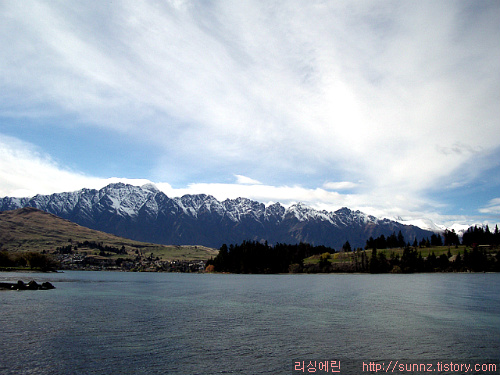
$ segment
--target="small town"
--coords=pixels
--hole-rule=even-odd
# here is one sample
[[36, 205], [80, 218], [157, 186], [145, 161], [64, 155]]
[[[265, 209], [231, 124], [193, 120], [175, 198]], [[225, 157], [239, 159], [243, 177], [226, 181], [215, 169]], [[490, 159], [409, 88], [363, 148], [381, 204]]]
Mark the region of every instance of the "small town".
[[175, 272], [190, 273], [203, 272], [205, 269], [205, 261], [179, 260], [161, 260], [157, 258], [140, 256], [140, 255], [133, 259], [117, 258], [113, 258], [106, 256], [93, 254], [89, 255], [82, 253], [75, 253], [73, 254], [60, 254], [55, 257], [60, 264], [59, 270], [78, 270], [99, 271], [103, 270], [112, 271], [145, 272]]

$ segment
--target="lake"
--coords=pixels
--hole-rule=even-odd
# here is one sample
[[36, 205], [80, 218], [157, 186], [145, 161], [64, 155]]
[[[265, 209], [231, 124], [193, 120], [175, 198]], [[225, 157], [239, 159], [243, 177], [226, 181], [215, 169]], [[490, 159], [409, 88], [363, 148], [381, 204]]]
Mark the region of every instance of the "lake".
[[34, 280], [52, 282], [57, 289], [46, 291], [0, 291], [0, 374], [284, 374], [317, 373], [358, 374], [369, 371], [368, 364], [389, 367], [400, 371], [405, 363], [431, 363], [435, 373], [458, 373], [449, 364], [480, 364], [500, 362], [500, 274], [397, 274], [253, 275], [97, 272], [69, 271], [55, 274], [29, 273], [0, 273], [0, 281]]

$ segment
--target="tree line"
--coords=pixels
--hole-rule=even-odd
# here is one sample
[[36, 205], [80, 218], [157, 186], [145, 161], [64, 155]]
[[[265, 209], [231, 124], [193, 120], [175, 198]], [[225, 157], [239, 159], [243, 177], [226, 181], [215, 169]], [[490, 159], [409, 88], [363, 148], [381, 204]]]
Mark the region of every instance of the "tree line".
[[61, 254], [72, 254], [80, 248], [85, 248], [99, 250], [101, 255], [106, 255], [106, 253], [113, 253], [122, 255], [127, 254], [124, 244], [121, 248], [105, 245], [101, 242], [89, 241], [85, 240], [84, 242], [76, 242], [75, 246], [71, 239], [67, 241], [72, 243], [65, 246], [57, 247], [56, 249], [56, 253]]
[[474, 246], [470, 251], [465, 248], [463, 255], [459, 253], [453, 257], [449, 249], [447, 254], [441, 254], [438, 258], [433, 251], [428, 256], [424, 258], [421, 253], [415, 248], [405, 246], [402, 256], [393, 252], [389, 258], [382, 252], [373, 249], [371, 253], [369, 261], [365, 263], [360, 262], [356, 267], [357, 271], [361, 272], [380, 273], [390, 273], [439, 272], [500, 272], [500, 250], [495, 253], [488, 252], [484, 247]]
[[59, 265], [58, 262], [54, 261], [53, 258], [46, 254], [37, 252], [28, 252], [11, 254], [6, 251], [0, 251], [0, 268], [29, 268], [33, 270], [35, 269], [45, 271], [51, 271], [57, 269]]
[[[382, 235], [376, 238], [370, 237], [366, 242], [365, 249], [383, 249], [400, 248], [413, 246], [414, 248], [419, 247], [444, 246], [456, 246], [460, 245], [460, 239], [457, 233], [453, 230], [446, 229], [442, 235], [434, 233], [430, 238], [423, 238], [419, 241], [415, 238], [412, 244], [406, 241], [400, 230], [397, 236], [394, 231], [390, 236], [386, 237]], [[496, 224], [494, 231], [490, 231], [489, 227], [487, 224], [484, 228], [475, 226], [469, 227], [463, 235], [462, 242], [463, 245], [473, 247], [474, 244], [483, 245], [496, 246], [500, 246], [500, 232]]]
[[413, 246], [415, 248], [420, 247], [443, 246], [458, 246], [460, 242], [458, 234], [453, 230], [445, 230], [442, 237], [440, 234], [433, 233], [430, 237], [422, 238], [419, 242], [415, 236], [413, 243], [406, 242], [404, 236], [400, 230], [397, 236], [394, 231], [389, 237], [382, 235], [376, 238], [370, 237], [366, 242], [365, 249], [388, 249], [409, 247]]
[[[264, 274], [262, 273], [320, 273], [343, 272], [382, 273], [446, 272], [500, 272], [500, 251], [493, 253], [487, 251], [484, 247], [476, 246], [469, 250], [465, 248], [463, 254], [452, 255], [450, 251], [437, 256], [432, 251], [426, 258], [414, 247], [406, 246], [401, 256], [396, 252], [386, 255], [386, 251], [380, 251], [375, 248], [369, 251], [359, 249], [352, 252], [349, 262], [331, 263], [332, 256], [336, 250], [322, 246], [315, 247], [303, 243], [295, 245], [278, 244], [274, 247], [254, 241], [245, 241], [240, 245], [223, 245], [215, 258], [208, 261], [206, 265], [207, 269], [219, 272]], [[304, 259], [313, 255], [320, 255], [318, 264], [304, 264]]]
[[209, 260], [206, 264], [207, 270], [211, 265], [215, 271], [220, 272], [243, 273], [287, 273], [292, 265], [302, 266], [304, 259], [313, 255], [321, 254], [326, 252], [335, 253], [335, 249], [324, 246], [315, 246], [305, 243], [294, 244], [294, 245], [278, 243], [274, 246], [270, 246], [267, 242], [263, 243], [255, 241], [243, 241], [242, 245], [232, 244], [229, 247], [225, 244], [221, 247], [218, 255], [213, 259]]
[[[358, 248], [353, 251], [348, 241], [343, 245], [342, 250], [350, 255], [348, 262], [331, 262], [332, 255], [336, 253], [335, 249], [323, 246], [314, 246], [304, 243], [292, 245], [279, 243], [271, 247], [267, 242], [245, 241], [240, 245], [222, 245], [218, 255], [206, 263], [207, 270], [212, 270], [217, 272], [248, 273], [324, 272], [360, 272], [375, 273], [400, 272], [404, 273], [421, 272], [463, 272], [467, 271], [480, 272], [487, 271], [500, 272], [500, 251], [494, 252], [485, 248], [498, 246], [500, 242], [500, 235], [497, 226], [492, 233], [488, 227], [482, 228], [475, 227], [468, 228], [463, 237], [463, 244], [471, 247], [453, 256], [450, 252], [436, 256], [433, 251], [424, 257], [419, 249], [426, 247], [453, 246], [458, 247], [460, 240], [454, 230], [432, 235], [428, 238], [423, 238], [419, 241], [415, 238], [412, 245], [406, 241], [401, 231], [387, 236], [382, 235], [376, 238], [370, 237], [366, 242], [365, 250]], [[304, 259], [315, 255], [320, 255], [318, 264], [304, 264]], [[402, 255], [394, 251], [387, 255], [387, 251], [380, 251], [381, 249], [404, 248]]]
[[484, 228], [475, 226], [470, 228], [464, 233], [462, 242], [464, 245], [471, 246], [474, 244], [488, 245], [492, 246], [496, 246], [500, 245], [500, 235], [498, 225], [496, 225], [494, 230], [495, 231], [491, 232], [488, 225]]

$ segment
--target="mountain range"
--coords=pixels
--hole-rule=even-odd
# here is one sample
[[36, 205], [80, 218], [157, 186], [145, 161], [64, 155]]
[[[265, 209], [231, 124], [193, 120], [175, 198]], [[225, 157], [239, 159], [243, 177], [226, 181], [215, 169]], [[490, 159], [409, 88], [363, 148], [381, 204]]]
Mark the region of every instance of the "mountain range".
[[301, 242], [332, 247], [339, 250], [347, 240], [353, 248], [363, 247], [370, 236], [375, 238], [383, 234], [387, 236], [400, 231], [408, 242], [431, 236], [433, 232], [411, 225], [405, 225], [390, 219], [380, 219], [345, 207], [333, 212], [320, 211], [300, 203], [294, 204], [286, 208], [279, 203], [268, 205], [245, 198], [228, 199], [220, 201], [210, 195], [201, 194], [170, 198], [152, 184], [134, 186], [122, 183], [115, 183], [98, 190], [90, 189], [23, 198], [7, 197], [0, 199], [0, 212], [27, 207], [32, 207], [47, 212], [89, 228], [139, 241], [162, 244], [201, 245], [218, 248], [223, 244], [240, 243], [245, 240], [266, 241], [270, 244], [279, 243], [287, 243], [292, 244]]

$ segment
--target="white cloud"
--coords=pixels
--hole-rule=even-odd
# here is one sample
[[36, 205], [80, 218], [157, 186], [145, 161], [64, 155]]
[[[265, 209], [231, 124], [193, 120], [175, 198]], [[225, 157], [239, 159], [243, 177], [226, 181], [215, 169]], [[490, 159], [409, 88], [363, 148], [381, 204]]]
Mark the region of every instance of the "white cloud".
[[82, 188], [101, 188], [111, 183], [122, 182], [140, 186], [150, 182], [145, 179], [132, 179], [112, 177], [108, 178], [97, 178], [65, 168], [52, 159], [49, 155], [42, 153], [33, 145], [13, 137], [0, 135], [0, 197], [8, 196], [13, 197], [31, 197], [37, 194], [48, 194], [78, 190]]
[[257, 180], [251, 178], [246, 176], [234, 174], [237, 179], [237, 184], [254, 185], [256, 185], [263, 184]]
[[323, 184], [323, 188], [330, 190], [347, 190], [355, 188], [359, 185], [358, 184], [353, 182], [345, 181], [341, 181], [339, 182], [326, 182]]
[[[78, 190], [82, 188], [101, 188], [110, 183], [123, 182], [138, 186], [152, 182], [146, 179], [114, 178], [98, 178], [82, 174], [71, 170], [65, 169], [48, 156], [36, 150], [35, 146], [12, 137], [0, 136], [0, 196], [30, 197], [36, 195]], [[242, 175], [235, 175], [237, 178], [236, 183], [192, 183], [184, 188], [174, 188], [168, 183], [162, 182], [156, 183], [157, 187], [171, 197], [176, 197], [188, 194], [210, 194], [220, 200], [244, 197], [266, 203], [279, 201], [283, 204], [288, 205], [300, 201], [319, 208], [327, 205], [330, 209], [339, 208], [346, 202], [345, 196], [322, 189], [310, 189], [299, 186], [276, 186], [266, 185]]]
[[[330, 190], [331, 187], [353, 187], [357, 184], [345, 182], [325, 184], [324, 188], [308, 188], [298, 185], [269, 185], [262, 183], [245, 183], [254, 180], [240, 175], [234, 175], [246, 178], [237, 178], [236, 183], [192, 183], [184, 187], [175, 187], [165, 182], [155, 182], [157, 187], [171, 197], [178, 197], [188, 194], [209, 194], [220, 200], [244, 197], [268, 204], [279, 202], [285, 206], [298, 202], [302, 202], [318, 210], [334, 211], [344, 206], [380, 217], [402, 217], [406, 220], [427, 218], [439, 224], [451, 225], [455, 223], [471, 224], [477, 222], [477, 218], [469, 218], [465, 216], [439, 214], [439, 204], [419, 197], [399, 194], [389, 198], [383, 194], [377, 195], [370, 193], [343, 194]], [[78, 190], [85, 187], [99, 189], [111, 183], [122, 182], [138, 186], [152, 182], [145, 179], [137, 179], [113, 177], [109, 178], [98, 178], [82, 174], [62, 167], [48, 156], [38, 151], [35, 146], [12, 137], [0, 136], [0, 196], [30, 197], [36, 195]], [[494, 214], [499, 212], [500, 198], [490, 200], [488, 207], [483, 209], [484, 213]]]
[[188, 194], [208, 194], [213, 196], [219, 200], [232, 199], [243, 197], [259, 201], [268, 204], [268, 203], [279, 202], [286, 206], [294, 203], [301, 202], [306, 203], [319, 209], [327, 202], [330, 209], [337, 209], [341, 207], [344, 200], [342, 196], [334, 192], [329, 192], [322, 189], [309, 189], [299, 186], [275, 186], [262, 184], [258, 185], [251, 185], [235, 183], [234, 184], [212, 183], [196, 183], [190, 184], [185, 188], [174, 188], [169, 184], [161, 183], [157, 183], [158, 188], [163, 191], [169, 196], [173, 197]]
[[[162, 149], [164, 153], [156, 162], [156, 181], [182, 181], [180, 191], [201, 192], [223, 197], [246, 196], [265, 201], [307, 201], [319, 207], [361, 207], [377, 212], [403, 213], [428, 212], [440, 204], [425, 198], [425, 192], [438, 186], [464, 186], [489, 166], [478, 163], [466, 173], [460, 171], [478, 157], [485, 158], [500, 146], [499, 127], [500, 78], [498, 74], [500, 5], [492, 1], [484, 5], [462, 2], [286, 2], [248, 1], [207, 3], [175, 0], [166, 3], [125, 1], [109, 3], [3, 2], [0, 6], [0, 49], [10, 51], [0, 57], [0, 116], [7, 118], [36, 118], [46, 128], [78, 126], [85, 132], [101, 126]], [[34, 179], [42, 181], [37, 192], [72, 189], [95, 179], [68, 170], [29, 147], [27, 152], [5, 147], [6, 160], [18, 159], [26, 175], [2, 162], [3, 181], [0, 193], [32, 189]], [[235, 184], [218, 184], [237, 172]], [[330, 181], [317, 188], [311, 187], [311, 181]], [[352, 189], [356, 194], [337, 194]], [[43, 180], [41, 171], [52, 177]], [[40, 172], [29, 171], [36, 164]]]
[[494, 198], [489, 201], [487, 206], [479, 209], [479, 212], [483, 213], [483, 214], [500, 215], [500, 198]]
[[[279, 5], [256, 2], [204, 4], [178, 1], [167, 4], [122, 1], [111, 6], [72, 7], [34, 1], [28, 6], [12, 3], [4, 5], [10, 16], [3, 28], [11, 50], [1, 67], [8, 77], [16, 77], [3, 82], [8, 90], [26, 92], [32, 107], [42, 103], [57, 111], [76, 113], [85, 121], [125, 132], [176, 150], [184, 164], [176, 170], [216, 168], [231, 159], [233, 166], [262, 165], [263, 174], [277, 169], [289, 173], [320, 173], [331, 165], [344, 169], [351, 179], [364, 179], [378, 186], [401, 184], [407, 189], [419, 190], [456, 171], [470, 156], [453, 150], [490, 150], [500, 143], [491, 133], [498, 128], [497, 89], [500, 77], [483, 74], [496, 64], [499, 49], [489, 37], [478, 48], [475, 37], [499, 29], [490, 14], [479, 14], [480, 21], [462, 33], [459, 28], [465, 20], [459, 3], [418, 3], [316, 4], [290, 1]], [[29, 62], [29, 67], [16, 64], [15, 60]], [[6, 32], [15, 27], [19, 33]], [[493, 14], [498, 14], [498, 7], [493, 7]]]
[[14, 196], [21, 197], [75, 190], [81, 188], [83, 184], [93, 185], [94, 179], [85, 176], [62, 168], [48, 156], [38, 152], [34, 146], [12, 137], [0, 136], [0, 183], [0, 196]]

